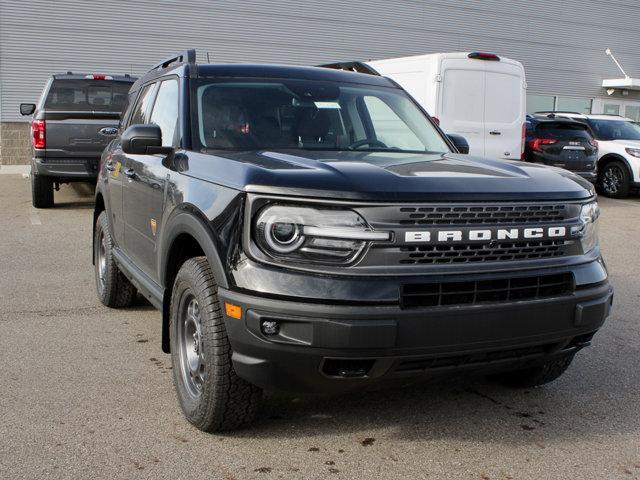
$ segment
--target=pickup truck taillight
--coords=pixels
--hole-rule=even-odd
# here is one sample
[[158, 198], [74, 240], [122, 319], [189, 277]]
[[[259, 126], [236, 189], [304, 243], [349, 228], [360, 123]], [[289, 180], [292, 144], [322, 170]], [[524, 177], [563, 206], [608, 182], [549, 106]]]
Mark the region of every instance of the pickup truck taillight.
[[529, 147], [534, 151], [539, 152], [543, 152], [542, 148], [541, 147], [542, 145], [546, 145], [553, 144], [557, 142], [557, 139], [551, 138], [536, 138], [534, 139], [529, 141]]
[[45, 120], [33, 120], [31, 128], [32, 140], [34, 148], [39, 149], [44, 149], [46, 145], [45, 136]]

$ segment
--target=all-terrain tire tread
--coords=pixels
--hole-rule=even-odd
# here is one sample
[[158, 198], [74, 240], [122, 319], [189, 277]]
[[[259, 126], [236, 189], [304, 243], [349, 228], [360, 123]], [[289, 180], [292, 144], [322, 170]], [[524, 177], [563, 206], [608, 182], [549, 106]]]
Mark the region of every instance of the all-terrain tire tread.
[[[103, 210], [98, 217], [96, 224], [94, 244], [98, 249], [99, 236], [100, 232], [104, 232], [106, 245], [107, 271], [107, 277], [103, 293], [98, 289], [98, 295], [102, 303], [106, 306], [113, 308], [122, 308], [130, 306], [135, 302], [137, 295], [137, 290], [134, 286], [119, 269], [113, 258], [112, 252], [113, 246], [113, 241], [109, 233], [107, 213]], [[96, 265], [96, 282], [98, 281], [97, 276], [97, 263]], [[97, 256], [94, 251], [95, 261], [97, 262]]]
[[[185, 411], [188, 419], [199, 429], [210, 432], [234, 430], [252, 421], [259, 407], [262, 395], [262, 390], [239, 377], [233, 368], [231, 347], [227, 334], [217, 294], [217, 283], [205, 256], [186, 260], [177, 275], [171, 302], [171, 320], [174, 321], [178, 306], [180, 292], [178, 287], [181, 281], [190, 283], [194, 294], [199, 302], [202, 320], [202, 343], [205, 350], [205, 359], [211, 359], [207, 366], [209, 373], [199, 402], [201, 407], [192, 415]], [[173, 371], [177, 388], [180, 383], [178, 362], [174, 361]]]

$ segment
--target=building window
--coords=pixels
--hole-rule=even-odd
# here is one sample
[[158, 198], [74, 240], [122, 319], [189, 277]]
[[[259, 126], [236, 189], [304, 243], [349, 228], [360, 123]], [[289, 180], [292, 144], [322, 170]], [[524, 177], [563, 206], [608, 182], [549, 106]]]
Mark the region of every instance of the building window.
[[556, 103], [556, 110], [561, 111], [566, 111], [575, 112], [583, 114], [587, 114], [591, 113], [592, 105], [592, 99], [588, 98], [570, 97], [566, 97], [558, 96]]
[[546, 95], [528, 94], [527, 97], [527, 113], [531, 114], [540, 111], [553, 111], [555, 106], [555, 96]]
[[635, 121], [636, 122], [640, 122], [640, 106], [637, 106], [627, 105], [625, 109], [625, 116]]
[[613, 115], [620, 115], [620, 104], [610, 103], [604, 103], [603, 106], [603, 112], [604, 114]]

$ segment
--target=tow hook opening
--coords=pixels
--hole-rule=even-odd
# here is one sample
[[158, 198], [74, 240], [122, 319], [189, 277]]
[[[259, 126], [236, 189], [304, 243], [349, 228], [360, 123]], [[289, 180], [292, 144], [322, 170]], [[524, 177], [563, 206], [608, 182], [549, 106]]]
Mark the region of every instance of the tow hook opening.
[[376, 360], [371, 359], [325, 359], [325, 360], [322, 366], [322, 371], [326, 376], [341, 378], [365, 378], [373, 366]]

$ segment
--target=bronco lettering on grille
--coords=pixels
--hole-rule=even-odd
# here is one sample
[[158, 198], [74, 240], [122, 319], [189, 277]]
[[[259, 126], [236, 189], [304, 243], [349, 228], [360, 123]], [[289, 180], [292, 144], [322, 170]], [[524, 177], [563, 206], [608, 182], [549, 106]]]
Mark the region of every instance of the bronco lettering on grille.
[[490, 242], [494, 240], [540, 239], [557, 239], [567, 237], [567, 228], [564, 226], [554, 226], [552, 227], [505, 228], [483, 229], [468, 229], [442, 230], [436, 229], [420, 231], [411, 231], [405, 232], [405, 242], [419, 242], [423, 243], [436, 242], [440, 243], [459, 242]]

